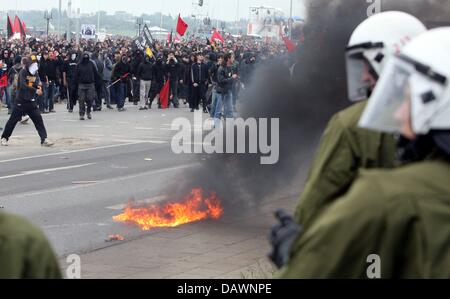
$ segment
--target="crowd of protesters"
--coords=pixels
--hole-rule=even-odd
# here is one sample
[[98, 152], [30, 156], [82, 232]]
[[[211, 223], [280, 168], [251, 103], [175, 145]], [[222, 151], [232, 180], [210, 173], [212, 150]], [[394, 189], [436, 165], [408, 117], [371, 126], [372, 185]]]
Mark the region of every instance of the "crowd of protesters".
[[126, 100], [139, 106], [139, 110], [144, 111], [154, 107], [163, 108], [159, 96], [165, 84], [169, 79], [169, 107], [179, 108], [181, 104], [188, 105], [192, 112], [202, 109], [206, 113], [210, 113], [211, 117], [231, 116], [235, 110], [240, 90], [250, 84], [257, 64], [287, 56], [286, 48], [282, 45], [274, 43], [264, 43], [244, 38], [228, 39], [222, 43], [212, 43], [204, 39], [190, 39], [176, 43], [164, 42], [154, 42], [151, 53], [135, 49], [131, 38], [118, 37], [100, 42], [93, 40], [81, 40], [79, 44], [61, 39], [51, 38], [43, 40], [31, 38], [25, 41], [19, 40], [8, 41], [3, 38], [0, 45], [0, 77], [6, 72], [8, 76], [8, 86], [0, 88], [0, 96], [11, 115], [15, 101], [16, 78], [22, 67], [20, 58], [33, 54], [37, 56], [39, 63], [39, 76], [42, 83], [43, 94], [36, 99], [41, 114], [55, 113], [55, 102], [67, 102], [67, 111], [73, 113], [75, 105], [79, 105], [80, 119], [84, 120], [85, 114], [91, 120], [91, 111], [100, 111], [104, 109], [116, 109], [120, 112], [125, 111]]

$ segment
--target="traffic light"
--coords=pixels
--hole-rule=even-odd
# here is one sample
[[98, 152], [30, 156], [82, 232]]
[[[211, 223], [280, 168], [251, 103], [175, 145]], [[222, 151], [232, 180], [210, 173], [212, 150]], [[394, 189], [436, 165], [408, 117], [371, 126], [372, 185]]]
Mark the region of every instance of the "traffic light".
[[198, 4], [201, 8], [203, 6], [204, 2], [204, 0], [199, 0]]

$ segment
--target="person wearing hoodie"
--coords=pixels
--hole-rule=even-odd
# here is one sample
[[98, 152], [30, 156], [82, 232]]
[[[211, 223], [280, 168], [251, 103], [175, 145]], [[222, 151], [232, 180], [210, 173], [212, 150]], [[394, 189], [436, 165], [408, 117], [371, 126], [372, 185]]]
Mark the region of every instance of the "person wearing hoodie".
[[[157, 57], [156, 62], [153, 66], [153, 79], [149, 95], [149, 107], [151, 107], [154, 100], [159, 94], [165, 83], [166, 78], [165, 77], [165, 70], [163, 61], [163, 57], [160, 53]], [[161, 103], [159, 97], [158, 100], [158, 108], [161, 109]]]
[[112, 74], [111, 81], [118, 82], [112, 86], [111, 85], [112, 92], [115, 98], [117, 105], [118, 111], [121, 112], [125, 111], [125, 103], [126, 89], [128, 78], [131, 73], [131, 68], [128, 62], [128, 58], [126, 55], [122, 55], [119, 62], [115, 65]]
[[113, 64], [110, 58], [109, 57], [107, 52], [102, 52], [99, 58], [101, 63], [103, 64], [103, 73], [99, 75], [101, 75], [103, 81], [102, 88], [102, 95], [104, 96], [105, 100], [105, 105], [106, 105], [108, 109], [113, 109], [111, 105], [111, 96], [110, 89], [106, 87], [108, 87], [111, 81], [112, 70], [113, 68]]
[[139, 66], [136, 75], [140, 82], [140, 111], [151, 109], [151, 105], [148, 109], [149, 103], [149, 98], [148, 98], [150, 91], [152, 83], [153, 77], [153, 64], [150, 57], [146, 56], [143, 61]]
[[165, 66], [166, 70], [166, 75], [170, 83], [170, 93], [169, 104], [167, 105], [173, 104], [174, 108], [178, 108], [179, 106], [178, 95], [178, 86], [180, 74], [180, 65], [173, 52], [170, 52], [168, 56], [167, 62]]
[[95, 64], [91, 61], [88, 53], [84, 53], [81, 62], [77, 65], [76, 74], [75, 72], [78, 89], [79, 103], [79, 108], [80, 120], [84, 120], [87, 112], [87, 119], [92, 119], [91, 111], [92, 107], [92, 103], [95, 97], [95, 88], [96, 84], [99, 80], [99, 76]]
[[[93, 111], [101, 111], [102, 109], [102, 90], [103, 80], [98, 80], [95, 87], [96, 91], [94, 105]], [[96, 68], [99, 76], [101, 77], [103, 73], [104, 64], [100, 61], [98, 51], [97, 51], [92, 54], [92, 62], [95, 63]]]
[[63, 83], [66, 88], [68, 92], [68, 103], [67, 107], [69, 113], [73, 113], [73, 109], [77, 101], [78, 95], [78, 88], [77, 84], [75, 80], [75, 75], [78, 63], [78, 54], [74, 51], [71, 52], [67, 61], [65, 61], [63, 69]]

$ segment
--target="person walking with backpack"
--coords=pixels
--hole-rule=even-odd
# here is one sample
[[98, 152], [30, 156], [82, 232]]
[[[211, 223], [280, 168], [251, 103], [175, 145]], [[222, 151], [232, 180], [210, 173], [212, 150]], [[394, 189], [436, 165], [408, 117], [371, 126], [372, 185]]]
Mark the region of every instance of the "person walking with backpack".
[[[8, 73], [8, 87], [7, 92], [9, 93], [11, 101], [11, 107], [12, 108], [8, 109], [8, 112], [9, 116], [12, 112], [12, 111], [16, 104], [18, 87], [19, 75], [20, 71], [23, 69], [22, 62], [22, 57], [20, 56], [16, 56], [14, 60], [14, 66], [10, 68], [9, 72]], [[25, 114], [23, 114], [21, 122], [22, 124], [26, 124], [29, 120], [29, 116]]]

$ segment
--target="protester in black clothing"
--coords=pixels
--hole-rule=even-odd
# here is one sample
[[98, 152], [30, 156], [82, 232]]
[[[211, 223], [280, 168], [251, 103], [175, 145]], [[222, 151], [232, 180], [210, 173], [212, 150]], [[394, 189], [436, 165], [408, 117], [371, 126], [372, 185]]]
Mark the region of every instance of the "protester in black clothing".
[[137, 76], [138, 69], [140, 65], [144, 60], [144, 56], [141, 50], [136, 50], [131, 60], [131, 68], [132, 88], [133, 92], [132, 97], [132, 101], [136, 106], [140, 99], [140, 81]]
[[[93, 110], [96, 111], [100, 111], [102, 110], [103, 86], [103, 80], [98, 80], [95, 87], [96, 92], [95, 97], [94, 107]], [[99, 76], [104, 73], [103, 72], [104, 66], [102, 61], [100, 61], [98, 52], [94, 52], [92, 56], [92, 60], [95, 64]]]
[[45, 112], [49, 112], [53, 113], [55, 112], [54, 107], [54, 98], [56, 90], [58, 75], [59, 62], [55, 54], [56, 53], [51, 53], [50, 58], [47, 62], [46, 65], [46, 71], [45, 76], [46, 74], [47, 92], [45, 102], [45, 108], [48, 110]]
[[146, 110], [151, 109], [151, 105], [149, 105], [149, 98], [148, 98], [150, 91], [153, 78], [153, 64], [150, 57], [146, 56], [143, 62], [139, 66], [136, 75], [140, 82], [140, 110]]
[[69, 114], [73, 112], [73, 109], [76, 104], [78, 96], [78, 88], [76, 80], [76, 71], [78, 62], [78, 56], [76, 52], [71, 52], [69, 56], [68, 60], [65, 61], [63, 69], [63, 83], [67, 90], [68, 104], [67, 106]]
[[120, 112], [125, 111], [124, 104], [125, 106], [125, 100], [127, 84], [128, 79], [131, 74], [131, 68], [128, 62], [128, 58], [126, 55], [122, 55], [121, 59], [114, 67], [112, 72], [111, 81], [116, 82], [111, 88], [111, 96], [114, 97], [117, 104], [118, 111]]
[[31, 55], [31, 57], [27, 57], [22, 60], [24, 67], [19, 73], [18, 84], [17, 102], [7, 123], [0, 142], [2, 146], [7, 146], [10, 138], [17, 124], [21, 119], [24, 114], [27, 114], [32, 120], [37, 130], [41, 140], [41, 145], [48, 147], [54, 145], [47, 140], [47, 134], [45, 126], [37, 105], [36, 100], [37, 96], [42, 96], [42, 88], [38, 74], [38, 63], [35, 55]]
[[181, 91], [180, 97], [185, 100], [184, 101], [184, 105], [185, 104], [190, 101], [190, 97], [192, 88], [191, 71], [192, 66], [192, 62], [187, 54], [185, 54], [182, 59], [181, 67], [180, 71], [181, 75], [180, 79]]
[[46, 51], [44, 51], [40, 59], [39, 64], [39, 78], [42, 85], [43, 93], [42, 95], [38, 97], [38, 105], [41, 112], [42, 113], [48, 113], [47, 93], [48, 89], [47, 78], [47, 71], [49, 59], [49, 53]]
[[181, 71], [180, 65], [174, 55], [174, 52], [170, 52], [168, 56], [167, 62], [165, 68], [166, 66], [166, 77], [168, 78], [170, 87], [169, 108], [171, 103], [173, 104], [174, 108], [178, 108], [179, 106], [178, 95], [178, 87], [180, 75], [180, 69]]
[[199, 110], [200, 101], [202, 102], [204, 114], [209, 112], [207, 110], [206, 93], [208, 82], [208, 70], [206, 65], [203, 61], [203, 54], [199, 53], [196, 56], [196, 62], [192, 66], [191, 70], [192, 86], [193, 86], [191, 102], [191, 112], [194, 112], [194, 109]]
[[256, 57], [253, 53], [249, 52], [245, 53], [244, 54], [243, 59], [240, 64], [240, 75], [241, 81], [245, 87], [249, 85], [251, 81], [255, 68], [256, 64]]
[[[160, 93], [165, 83], [166, 78], [165, 75], [165, 69], [163, 61], [163, 55], [159, 54], [157, 57], [156, 62], [153, 67], [153, 79], [150, 91], [149, 98], [149, 106], [151, 107], [154, 100]], [[161, 109], [161, 104], [159, 96], [158, 99], [158, 108]]]
[[84, 120], [85, 114], [87, 114], [87, 119], [92, 119], [91, 111], [92, 107], [92, 103], [95, 97], [95, 87], [97, 83], [100, 79], [95, 64], [91, 61], [88, 53], [84, 53], [81, 62], [77, 65], [76, 72], [76, 80], [78, 87], [79, 104], [79, 108], [80, 120]]
[[9, 114], [11, 114], [16, 102], [18, 87], [18, 80], [20, 72], [22, 69], [22, 57], [20, 56], [16, 56], [14, 62], [14, 66], [10, 68], [9, 72], [8, 73], [8, 85], [10, 88], [11, 107], [8, 111]]

